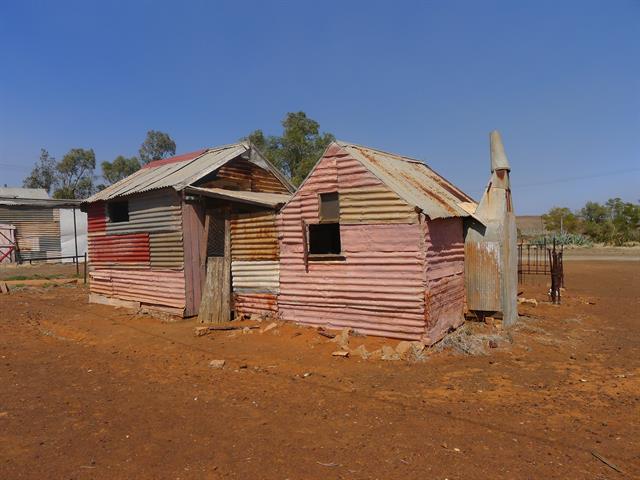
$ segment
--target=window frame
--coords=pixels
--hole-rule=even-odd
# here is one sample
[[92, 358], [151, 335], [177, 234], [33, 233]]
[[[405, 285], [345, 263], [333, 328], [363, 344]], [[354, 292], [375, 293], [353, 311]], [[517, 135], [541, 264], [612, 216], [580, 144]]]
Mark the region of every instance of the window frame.
[[[130, 221], [130, 211], [129, 200], [116, 200], [107, 202], [106, 211], [107, 216], [109, 223], [126, 223]], [[126, 219], [113, 220], [114, 215], [112, 215], [112, 209], [117, 205], [126, 205]]]
[[[318, 217], [319, 223], [340, 223], [340, 195], [338, 191], [330, 191], [326, 192], [317, 192], [318, 210]], [[323, 212], [322, 205], [323, 205], [322, 198], [323, 195], [336, 195], [336, 199], [337, 207], [336, 217], [332, 217], [328, 218], [323, 216]]]

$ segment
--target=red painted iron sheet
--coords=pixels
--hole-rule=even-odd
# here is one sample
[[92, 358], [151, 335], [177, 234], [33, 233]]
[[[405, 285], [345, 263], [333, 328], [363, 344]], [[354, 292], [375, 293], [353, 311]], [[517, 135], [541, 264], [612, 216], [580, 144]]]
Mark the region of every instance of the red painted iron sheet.
[[149, 263], [150, 259], [149, 237], [149, 233], [138, 233], [136, 234], [113, 235], [95, 236], [89, 237], [89, 257], [92, 262], [114, 262], [121, 263], [134, 262], [138, 263], [143, 262]]
[[87, 212], [88, 230], [89, 233], [96, 232], [104, 232], [106, 229], [106, 210], [104, 202], [94, 202], [96, 203], [89, 204]]
[[195, 159], [206, 153], [208, 149], [201, 149], [196, 151], [187, 153], [172, 157], [164, 159], [157, 160], [150, 162], [142, 167], [144, 169], [155, 168], [164, 165], [186, 161], [190, 161]]

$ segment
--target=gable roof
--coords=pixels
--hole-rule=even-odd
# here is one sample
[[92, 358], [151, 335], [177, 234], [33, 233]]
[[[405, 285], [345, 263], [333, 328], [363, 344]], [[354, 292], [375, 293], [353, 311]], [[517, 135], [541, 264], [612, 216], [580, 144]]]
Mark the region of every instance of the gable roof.
[[473, 199], [419, 160], [363, 146], [337, 140], [335, 143], [360, 162], [374, 175], [406, 202], [419, 208], [432, 219], [454, 217], [465, 217], [472, 216], [477, 204]]
[[281, 172], [277, 169], [249, 142], [242, 142], [234, 144], [205, 149], [149, 163], [135, 173], [95, 194], [84, 202], [89, 203], [170, 187], [180, 191], [241, 155], [248, 154], [248, 161], [270, 172], [279, 179], [289, 191], [293, 192], [294, 188]]

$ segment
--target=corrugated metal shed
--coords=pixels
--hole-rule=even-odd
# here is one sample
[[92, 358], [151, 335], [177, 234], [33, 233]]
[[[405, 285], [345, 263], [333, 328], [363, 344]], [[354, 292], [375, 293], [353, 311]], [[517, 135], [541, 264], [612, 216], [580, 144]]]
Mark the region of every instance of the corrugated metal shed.
[[110, 186], [86, 200], [87, 203], [140, 193], [170, 187], [177, 190], [181, 190], [218, 169], [231, 160], [243, 154], [247, 156], [249, 161], [270, 172], [293, 192], [293, 187], [276, 168], [272, 165], [253, 147], [247, 142], [240, 143], [213, 148], [180, 157], [160, 161], [154, 165], [150, 165], [137, 171], [128, 177]]
[[15, 236], [17, 243], [19, 256], [24, 259], [56, 257], [61, 255], [59, 209], [18, 206], [0, 206], [0, 223], [12, 224], [16, 227]]
[[[278, 299], [279, 314], [286, 320], [331, 328], [353, 328], [363, 333], [432, 343], [440, 338], [448, 328], [458, 326], [463, 320], [464, 299], [462, 218], [470, 215], [457, 204], [472, 200], [420, 162], [362, 147], [333, 142], [293, 198], [283, 207], [279, 215], [280, 255], [280, 287]], [[308, 225], [320, 223], [319, 194], [338, 192], [339, 216], [340, 254], [329, 259], [307, 254]], [[448, 217], [435, 220], [430, 215]]]

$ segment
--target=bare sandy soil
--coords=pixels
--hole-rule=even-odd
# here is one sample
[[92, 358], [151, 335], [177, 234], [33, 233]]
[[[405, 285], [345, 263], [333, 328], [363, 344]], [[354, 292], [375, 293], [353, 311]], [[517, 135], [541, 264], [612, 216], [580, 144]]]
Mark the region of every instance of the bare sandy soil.
[[[500, 334], [504, 340], [484, 355], [468, 356], [450, 350], [428, 352], [425, 361], [416, 363], [331, 357], [336, 345], [312, 330], [286, 325], [261, 333], [217, 332], [195, 338], [193, 322], [163, 323], [156, 319], [86, 302], [87, 294], [81, 285], [24, 290], [0, 297], [0, 478], [152, 479], [390, 479], [394, 478], [463, 479], [591, 479], [640, 478], [640, 267], [634, 262], [575, 262], [566, 265], [567, 285], [563, 305], [522, 305], [521, 313], [529, 316], [516, 328], [506, 332], [494, 326], [473, 325], [474, 329]], [[533, 282], [523, 287], [525, 297], [545, 300], [545, 284]], [[350, 346], [365, 344], [370, 351], [380, 346], [385, 340], [353, 337]], [[209, 367], [212, 359], [227, 360], [223, 370]]]

